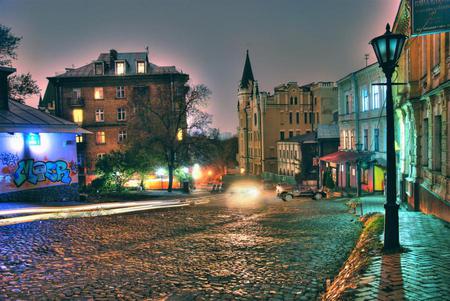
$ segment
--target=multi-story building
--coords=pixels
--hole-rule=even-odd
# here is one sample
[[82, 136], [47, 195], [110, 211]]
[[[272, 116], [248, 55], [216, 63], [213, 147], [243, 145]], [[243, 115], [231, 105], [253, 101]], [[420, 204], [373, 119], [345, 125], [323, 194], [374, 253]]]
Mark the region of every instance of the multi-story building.
[[238, 91], [238, 111], [239, 123], [238, 134], [239, 144], [238, 161], [241, 172], [252, 175], [260, 175], [264, 173], [270, 173], [277, 174], [277, 141], [314, 131], [319, 123], [331, 122], [337, 109], [337, 88], [334, 82], [322, 82], [301, 86], [294, 82], [280, 85], [274, 88], [274, 93], [260, 92], [257, 82], [254, 78], [249, 56], [247, 51], [243, 74]]
[[[337, 81], [339, 98], [339, 115], [340, 149], [349, 153], [327, 158], [335, 161], [337, 173], [337, 186], [349, 190], [356, 190], [361, 183], [361, 190], [369, 192], [384, 190], [384, 177], [386, 162], [386, 132], [385, 87], [379, 83], [385, 83], [385, 76], [376, 63], [351, 73]], [[366, 153], [364, 164], [358, 165], [362, 153]]]
[[176, 70], [175, 66], [163, 67], [150, 63], [146, 52], [120, 53], [111, 49], [109, 53], [101, 53], [96, 60], [84, 66], [77, 68], [67, 68], [65, 73], [48, 78], [49, 82], [44, 97], [38, 106], [43, 110], [47, 110], [58, 116], [75, 122], [92, 132], [94, 135], [81, 135], [77, 137], [78, 155], [78, 163], [80, 167], [80, 183], [89, 183], [95, 176], [95, 163], [97, 159], [114, 150], [123, 149], [128, 137], [127, 124], [134, 113], [141, 108], [133, 105], [133, 100], [144, 97], [151, 106], [156, 101], [167, 98], [166, 92], [171, 93], [172, 97], [182, 97], [185, 92], [185, 85], [189, 76]]
[[[398, 148], [398, 161], [399, 191], [402, 201], [407, 201], [414, 209], [434, 214], [450, 222], [450, 147], [449, 143], [450, 117], [450, 32], [444, 32], [412, 37], [407, 40], [399, 61], [398, 76], [395, 80], [396, 83], [407, 83], [394, 86], [393, 90], [396, 113], [396, 137]], [[409, 36], [411, 32], [411, 11], [409, 1], [402, 0], [392, 30], [397, 33], [402, 33]]]

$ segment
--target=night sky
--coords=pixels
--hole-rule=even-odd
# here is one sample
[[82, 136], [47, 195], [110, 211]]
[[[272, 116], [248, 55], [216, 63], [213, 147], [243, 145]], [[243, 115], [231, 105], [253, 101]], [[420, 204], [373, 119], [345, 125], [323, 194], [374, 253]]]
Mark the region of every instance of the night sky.
[[[98, 54], [113, 48], [120, 52], [133, 51], [144, 51], [148, 45], [150, 61], [158, 65], [174, 65], [190, 75], [192, 84], [205, 83], [213, 92], [208, 110], [214, 117], [214, 125], [224, 131], [236, 132], [237, 124], [236, 102], [238, 82], [242, 74], [245, 50], [249, 49], [254, 74], [261, 90], [272, 91], [277, 84], [293, 81], [303, 84], [315, 81], [334, 81], [365, 65], [364, 54], [370, 53], [369, 63], [376, 60], [368, 42], [372, 38], [384, 32], [386, 22], [393, 23], [400, 0], [222, 0], [163, 0], [157, 1], [79, 0], [75, 1], [57, 0], [0, 0], [0, 23], [13, 28], [14, 34], [24, 37], [14, 66], [21, 72], [31, 72], [44, 93], [47, 82], [45, 78], [72, 66], [79, 67], [97, 58]], [[37, 98], [28, 100], [28, 105], [37, 106]]]

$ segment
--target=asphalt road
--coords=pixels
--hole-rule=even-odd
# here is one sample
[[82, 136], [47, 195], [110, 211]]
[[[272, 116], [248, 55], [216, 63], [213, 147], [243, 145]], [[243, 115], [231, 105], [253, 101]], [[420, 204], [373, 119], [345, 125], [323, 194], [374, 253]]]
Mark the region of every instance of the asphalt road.
[[278, 300], [315, 300], [324, 288], [325, 281], [335, 275], [353, 247], [360, 231], [360, 226], [342, 203], [327, 201], [314, 201], [307, 199], [296, 199], [290, 202], [282, 202], [269, 195], [253, 200], [214, 196], [210, 204], [111, 216], [43, 221], [0, 227], [0, 300], [34, 299], [101, 300], [253, 300], [257, 299]]

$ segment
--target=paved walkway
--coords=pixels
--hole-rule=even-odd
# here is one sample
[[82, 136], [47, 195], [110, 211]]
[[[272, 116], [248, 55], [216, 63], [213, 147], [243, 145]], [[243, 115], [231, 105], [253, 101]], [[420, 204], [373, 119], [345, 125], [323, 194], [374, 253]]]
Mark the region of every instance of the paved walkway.
[[[405, 253], [378, 256], [374, 258], [371, 264], [364, 274], [356, 290], [356, 300], [450, 300], [450, 228], [449, 224], [430, 215], [426, 215], [419, 212], [412, 212], [402, 208], [399, 213], [400, 233], [400, 244], [406, 249]], [[384, 197], [364, 197], [363, 202], [364, 214], [370, 212], [384, 212]]]

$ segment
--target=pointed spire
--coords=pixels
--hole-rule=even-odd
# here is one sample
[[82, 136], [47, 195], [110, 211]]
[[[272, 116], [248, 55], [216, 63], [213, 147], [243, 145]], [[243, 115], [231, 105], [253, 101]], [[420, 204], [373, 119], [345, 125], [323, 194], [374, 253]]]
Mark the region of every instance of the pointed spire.
[[246, 58], [243, 73], [240, 85], [242, 89], [243, 88], [248, 88], [248, 85], [250, 81], [254, 81], [254, 79], [250, 61], [249, 56], [249, 52], [247, 49], [246, 54]]

